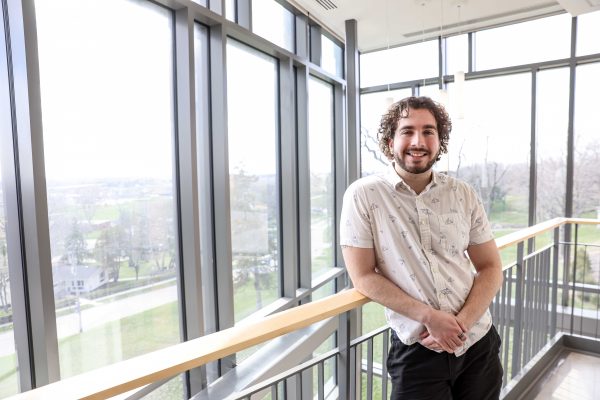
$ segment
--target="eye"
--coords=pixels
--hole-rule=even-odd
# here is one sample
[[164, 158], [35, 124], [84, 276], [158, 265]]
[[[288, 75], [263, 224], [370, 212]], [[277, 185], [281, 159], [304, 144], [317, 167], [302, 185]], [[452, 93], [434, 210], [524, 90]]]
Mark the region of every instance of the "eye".
[[426, 135], [435, 135], [438, 133], [434, 130], [427, 130], [423, 133]]

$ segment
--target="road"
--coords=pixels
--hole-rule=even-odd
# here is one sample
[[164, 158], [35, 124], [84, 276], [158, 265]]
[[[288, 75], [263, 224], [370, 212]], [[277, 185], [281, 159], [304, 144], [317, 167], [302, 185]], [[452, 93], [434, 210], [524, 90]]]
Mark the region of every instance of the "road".
[[[175, 282], [173, 279], [173, 285], [125, 297], [120, 293], [118, 298], [114, 295], [92, 301], [81, 298], [81, 305], [89, 304], [94, 306], [81, 311], [81, 318], [82, 330], [86, 331], [102, 325], [110, 321], [119, 320], [125, 317], [143, 312], [177, 300], [177, 291]], [[57, 334], [59, 339], [74, 335], [79, 333], [79, 317], [77, 312], [57, 317]], [[0, 357], [15, 353], [13, 330], [0, 333]]]

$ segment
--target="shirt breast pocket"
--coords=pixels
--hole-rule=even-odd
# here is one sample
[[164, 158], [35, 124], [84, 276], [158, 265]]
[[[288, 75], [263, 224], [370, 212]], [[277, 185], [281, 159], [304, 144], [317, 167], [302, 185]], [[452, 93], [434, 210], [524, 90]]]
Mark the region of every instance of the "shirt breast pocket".
[[446, 213], [438, 216], [440, 231], [439, 243], [442, 249], [451, 257], [456, 257], [460, 255], [465, 251], [468, 244], [468, 228], [464, 217], [457, 213]]

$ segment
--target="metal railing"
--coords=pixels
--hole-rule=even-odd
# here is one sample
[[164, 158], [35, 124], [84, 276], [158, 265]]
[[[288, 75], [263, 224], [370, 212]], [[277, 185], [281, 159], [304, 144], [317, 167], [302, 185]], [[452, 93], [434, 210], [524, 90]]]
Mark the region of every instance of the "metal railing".
[[[553, 242], [529, 254], [525, 254], [526, 239], [516, 243], [516, 260], [503, 268], [504, 280], [503, 285], [490, 307], [495, 325], [502, 340], [500, 355], [504, 370], [503, 387], [519, 373], [526, 364], [560, 331], [598, 338], [600, 329], [600, 245], [577, 242], [579, 225], [575, 224], [575, 242], [563, 242], [559, 240], [560, 226], [553, 229]], [[386, 327], [382, 327], [350, 342], [350, 346], [345, 350], [339, 347], [234, 395], [230, 399], [248, 399], [269, 398], [262, 395], [269, 393], [271, 399], [282, 399], [327, 398], [327, 381], [324, 376], [325, 362], [334, 362], [338, 365], [342, 359], [350, 360], [349, 365], [358, 365], [358, 371], [352, 367], [344, 374], [348, 380], [350, 398], [364, 398], [368, 400], [376, 398], [387, 398], [390, 385], [386, 367], [390, 330]], [[302, 384], [303, 380], [312, 375], [316, 373], [313, 386]], [[375, 359], [375, 342], [381, 349], [381, 359]], [[565, 266], [571, 278], [567, 283], [562, 281]], [[336, 374], [331, 376], [329, 388], [334, 387]], [[561, 304], [566, 297], [569, 303]], [[567, 260], [563, 259], [562, 254], [567, 254]], [[333, 398], [340, 398], [336, 392]], [[565, 250], [573, 248], [577, 251]]]
[[[389, 328], [383, 327], [356, 339], [351, 338], [350, 321], [355, 310], [370, 301], [353, 288], [329, 297], [276, 313], [269, 316], [134, 358], [82, 374], [14, 396], [19, 399], [64, 398], [108, 398], [148, 384], [154, 385], [188, 370], [208, 363], [255, 345], [304, 328], [333, 317], [338, 318], [337, 348], [251, 387], [239, 391], [228, 397], [234, 399], [284, 398], [290, 400], [309, 398], [327, 399], [386, 398], [389, 386], [385, 362], [389, 337]], [[520, 371], [549, 340], [558, 331], [598, 337], [600, 310], [600, 248], [597, 244], [579, 243], [579, 224], [600, 224], [598, 220], [557, 218], [504, 236], [496, 240], [499, 249], [516, 246], [515, 261], [504, 268], [504, 284], [491, 306], [496, 325], [503, 341], [501, 355], [505, 370], [505, 384]], [[552, 243], [525, 255], [525, 243], [531, 249], [535, 238], [548, 230], [554, 233]], [[575, 224], [574, 241], [559, 242], [559, 228], [565, 224]], [[599, 242], [600, 232], [589, 228], [586, 234], [589, 241]]]

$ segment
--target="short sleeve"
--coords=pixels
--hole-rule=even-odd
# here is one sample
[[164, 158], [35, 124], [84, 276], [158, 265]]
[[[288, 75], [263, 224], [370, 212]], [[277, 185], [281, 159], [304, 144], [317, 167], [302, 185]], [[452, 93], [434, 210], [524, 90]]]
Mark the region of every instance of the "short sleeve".
[[484, 206], [480, 198], [472, 187], [468, 186], [469, 199], [471, 206], [471, 227], [469, 237], [469, 244], [481, 244], [493, 239], [494, 239], [490, 223], [486, 214]]
[[374, 248], [373, 234], [371, 227], [371, 218], [369, 212], [368, 201], [364, 191], [357, 181], [348, 187], [344, 195], [340, 221], [340, 244], [343, 246], [366, 248]]

